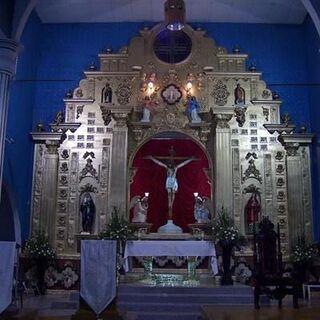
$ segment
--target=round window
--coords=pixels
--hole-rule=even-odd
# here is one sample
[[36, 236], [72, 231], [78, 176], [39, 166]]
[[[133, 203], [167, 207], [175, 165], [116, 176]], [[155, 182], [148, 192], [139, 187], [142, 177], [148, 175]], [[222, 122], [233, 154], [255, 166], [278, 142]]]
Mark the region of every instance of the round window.
[[153, 46], [154, 51], [156, 56], [162, 61], [168, 63], [178, 63], [183, 61], [190, 55], [192, 47], [192, 42], [189, 36], [185, 32], [181, 31], [177, 31], [163, 30], [156, 37]]

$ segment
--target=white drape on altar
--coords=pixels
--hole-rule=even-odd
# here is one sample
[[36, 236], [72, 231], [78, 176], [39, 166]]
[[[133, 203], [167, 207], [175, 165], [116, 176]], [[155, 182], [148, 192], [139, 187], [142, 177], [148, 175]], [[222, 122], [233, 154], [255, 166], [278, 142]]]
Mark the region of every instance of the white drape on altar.
[[125, 271], [129, 271], [128, 262], [128, 256], [177, 256], [204, 257], [208, 256], [211, 257], [211, 268], [213, 273], [216, 274], [218, 273], [216, 254], [215, 247], [213, 243], [209, 241], [184, 241], [178, 240], [174, 241], [170, 240], [166, 241], [162, 240], [156, 241], [158, 240], [150, 241], [152, 240], [144, 241], [139, 240], [135, 241], [127, 241], [124, 255], [125, 263]]
[[116, 295], [116, 240], [81, 240], [81, 282], [80, 295], [94, 311], [98, 316], [112, 301]]
[[0, 314], [8, 307], [12, 300], [12, 294], [14, 275], [14, 266], [16, 247], [16, 243], [12, 242], [0, 241], [0, 251], [1, 255], [0, 264]]

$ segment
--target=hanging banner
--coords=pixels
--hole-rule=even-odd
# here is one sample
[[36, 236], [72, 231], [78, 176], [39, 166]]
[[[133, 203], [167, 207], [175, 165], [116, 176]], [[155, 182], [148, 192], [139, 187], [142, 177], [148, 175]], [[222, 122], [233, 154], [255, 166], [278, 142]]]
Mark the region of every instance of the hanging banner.
[[12, 242], [0, 241], [0, 250], [1, 254], [0, 265], [0, 289], [1, 287], [0, 294], [0, 314], [11, 304], [12, 300], [12, 295], [14, 272], [14, 264], [16, 247], [16, 243]]
[[116, 295], [116, 240], [81, 240], [81, 282], [80, 295], [98, 316], [112, 301]]

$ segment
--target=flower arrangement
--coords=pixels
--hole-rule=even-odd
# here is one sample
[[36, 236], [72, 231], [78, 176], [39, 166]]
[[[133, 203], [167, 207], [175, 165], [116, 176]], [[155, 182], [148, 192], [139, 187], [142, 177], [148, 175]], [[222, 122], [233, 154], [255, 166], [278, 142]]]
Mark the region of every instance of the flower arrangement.
[[293, 264], [298, 265], [305, 265], [310, 263], [312, 259], [315, 255], [316, 254], [315, 249], [313, 245], [307, 243], [304, 237], [299, 237], [296, 244], [293, 246], [291, 255], [290, 259]]
[[213, 219], [211, 230], [211, 233], [213, 238], [215, 242], [220, 242], [227, 243], [233, 245], [242, 244], [240, 243], [244, 242], [244, 237], [240, 235], [239, 231], [237, 229], [234, 225], [234, 223], [230, 216], [229, 216], [227, 211], [223, 206], [218, 214], [217, 218]]
[[36, 231], [25, 243], [23, 249], [23, 253], [24, 253], [26, 257], [33, 259], [40, 259], [40, 258], [44, 259], [48, 261], [54, 260], [56, 257], [56, 253], [52, 246], [50, 244], [44, 232], [45, 231]]
[[130, 229], [128, 221], [125, 219], [123, 215], [120, 216], [119, 210], [117, 207], [113, 207], [113, 210], [111, 214], [111, 218], [104, 231], [100, 233], [99, 237], [102, 239], [106, 239], [119, 240], [124, 241], [133, 236], [133, 230]]

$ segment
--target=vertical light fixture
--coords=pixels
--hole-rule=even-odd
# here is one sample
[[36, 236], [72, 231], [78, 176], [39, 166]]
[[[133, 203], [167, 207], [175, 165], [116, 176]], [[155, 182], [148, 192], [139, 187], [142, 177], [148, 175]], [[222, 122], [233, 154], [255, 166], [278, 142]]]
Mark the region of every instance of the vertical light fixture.
[[166, 26], [169, 30], [173, 31], [177, 31], [181, 30], [184, 26], [185, 25], [186, 15], [185, 4], [183, 0], [167, 0], [164, 5], [165, 9], [165, 20]]

